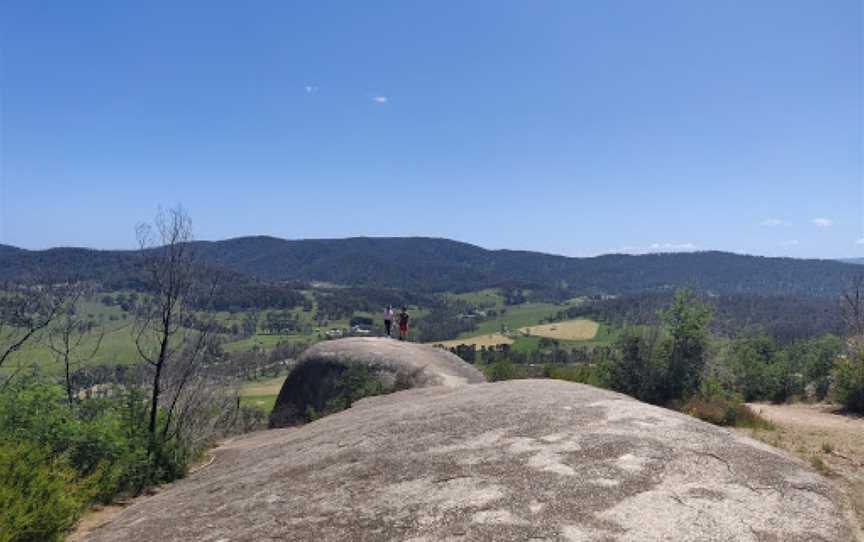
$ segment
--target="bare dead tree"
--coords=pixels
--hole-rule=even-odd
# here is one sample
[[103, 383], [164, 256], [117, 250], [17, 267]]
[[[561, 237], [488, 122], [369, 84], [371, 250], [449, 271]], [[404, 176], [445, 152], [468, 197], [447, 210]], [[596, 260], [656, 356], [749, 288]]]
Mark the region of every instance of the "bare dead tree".
[[[144, 256], [143, 264], [149, 293], [137, 311], [133, 331], [135, 343], [140, 356], [153, 370], [150, 398], [148, 430], [152, 438], [168, 438], [182, 395], [193, 378], [212, 331], [212, 326], [205, 322], [192, 329], [183, 325], [194, 317], [193, 301], [196, 296], [201, 295], [200, 272], [196, 265], [191, 243], [193, 239], [191, 219], [181, 206], [158, 213], [153, 225], [141, 224], [137, 229], [138, 242]], [[158, 434], [157, 420], [160, 407], [167, 407], [166, 418], [162, 431]], [[166, 388], [164, 380], [169, 371], [172, 376], [173, 385]], [[215, 280], [213, 286], [206, 290], [211, 297], [215, 287]], [[163, 402], [163, 392], [168, 392], [167, 400]]]
[[218, 343], [215, 337], [211, 335], [205, 339], [207, 344], [200, 348], [195, 344], [190, 345], [190, 350], [197, 350], [196, 363], [190, 363], [191, 356], [184, 357], [184, 363], [170, 367], [165, 376], [165, 394], [168, 398], [165, 424], [162, 429], [162, 438], [166, 440], [177, 439], [185, 446], [193, 449], [210, 445], [214, 439], [230, 428], [236, 415], [239, 385], [235, 377], [218, 374], [210, 369], [211, 365], [219, 361], [219, 348], [214, 348]]
[[[182, 436], [182, 428], [187, 425], [188, 409], [179, 408], [184, 402], [189, 403], [191, 399], [185, 396], [195, 397], [201, 390], [201, 384], [205, 381], [200, 378], [202, 366], [207, 362], [215, 361], [213, 353], [218, 349], [218, 341], [214, 335], [214, 330], [216, 322], [212, 312], [208, 311], [205, 319], [196, 318], [196, 328], [184, 340], [184, 347], [179, 356], [178, 362], [169, 367], [168, 381], [170, 385], [166, 387], [167, 403], [165, 423], [162, 430], [162, 439], [177, 438]], [[207, 307], [207, 300], [212, 300], [218, 284], [219, 275], [212, 272], [205, 284], [199, 284], [190, 294], [189, 303], [197, 307]]]
[[[71, 286], [69, 293], [60, 309], [55, 321], [49, 328], [44, 343], [51, 351], [57, 361], [63, 364], [67, 397], [70, 408], [74, 401], [74, 393], [72, 379], [72, 369], [92, 360], [100, 349], [104, 335], [104, 327], [96, 326], [80, 314], [77, 305], [86, 295], [92, 293], [86, 285], [80, 283]], [[85, 344], [89, 338], [91, 344]]]
[[864, 273], [854, 276], [847, 288], [843, 293], [841, 299], [842, 316], [848, 332], [856, 342], [860, 342], [864, 336]]

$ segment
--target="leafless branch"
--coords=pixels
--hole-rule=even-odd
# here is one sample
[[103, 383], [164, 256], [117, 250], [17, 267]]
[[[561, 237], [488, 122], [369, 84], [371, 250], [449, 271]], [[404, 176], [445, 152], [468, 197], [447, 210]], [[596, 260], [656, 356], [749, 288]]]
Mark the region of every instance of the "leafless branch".
[[841, 299], [841, 305], [843, 318], [848, 332], [854, 343], [861, 343], [864, 339], [864, 274], [858, 274], [850, 282], [849, 286], [843, 293]]

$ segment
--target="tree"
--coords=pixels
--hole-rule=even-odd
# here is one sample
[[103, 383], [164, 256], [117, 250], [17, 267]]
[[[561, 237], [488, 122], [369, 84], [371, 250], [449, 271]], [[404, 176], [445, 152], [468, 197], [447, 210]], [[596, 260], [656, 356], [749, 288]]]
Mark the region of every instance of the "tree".
[[197, 366], [207, 346], [213, 317], [194, 331], [180, 325], [194, 314], [192, 308], [204, 305], [198, 298], [212, 298], [217, 283], [215, 277], [207, 287], [199, 283], [202, 275], [196, 267], [191, 243], [193, 239], [191, 219], [181, 206], [158, 213], [153, 225], [139, 224], [136, 234], [143, 258], [146, 285], [149, 294], [136, 311], [134, 334], [135, 343], [140, 356], [153, 370], [150, 398], [148, 430], [154, 442], [157, 437], [157, 423], [163, 392], [163, 380], [169, 370], [172, 374], [172, 384], [168, 394], [160, 439], [165, 440], [175, 416], [178, 403], [185, 388], [192, 380]]
[[250, 337], [254, 335], [257, 331], [258, 327], [259, 315], [257, 311], [252, 311], [245, 315], [242, 324], [242, 329], [244, 336]]
[[674, 295], [670, 306], [659, 314], [671, 337], [664, 343], [667, 369], [663, 384], [664, 400], [680, 399], [690, 395], [699, 389], [702, 371], [705, 365], [709, 333], [707, 327], [712, 315], [710, 307], [700, 300], [691, 289], [679, 289]]
[[835, 360], [832, 374], [834, 381], [833, 395], [835, 399], [847, 409], [853, 412], [864, 413], [864, 353], [858, 352], [840, 356]]
[[656, 390], [664, 376], [664, 367], [659, 364], [657, 357], [658, 346], [662, 332], [658, 326], [651, 326], [641, 333], [634, 330], [628, 330], [624, 332], [618, 342], [619, 356], [609, 365], [609, 385], [616, 391], [627, 394], [646, 402], [657, 402]]
[[835, 357], [840, 355], [843, 349], [843, 343], [842, 338], [829, 334], [813, 338], [797, 341], [787, 348], [788, 356], [791, 369], [804, 375], [804, 381], [811, 385], [814, 398], [820, 401], [824, 399], [828, 393], [831, 381], [831, 373]]
[[[44, 282], [20, 283], [0, 290], [0, 368], [10, 361], [15, 353], [19, 351], [29, 342], [36, 339], [55, 320], [64, 304], [69, 291], [63, 285], [53, 286], [48, 281]], [[3, 383], [1, 389], [8, 385], [22, 368], [20, 365]]]
[[742, 396], [745, 401], [762, 400], [778, 400], [784, 398], [785, 392], [785, 382], [788, 375], [788, 363], [780, 353], [779, 347], [774, 339], [765, 335], [755, 335], [755, 336], [738, 339], [731, 344], [729, 355], [729, 365], [734, 375], [734, 387]]
[[[66, 393], [69, 406], [73, 405], [74, 395], [71, 375], [73, 368], [93, 359], [98, 352], [104, 337], [104, 329], [99, 326], [98, 330], [91, 321], [82, 317], [78, 311], [77, 304], [87, 292], [85, 285], [79, 284], [71, 287], [70, 293], [67, 297], [54, 324], [49, 328], [45, 343], [54, 355], [56, 360], [64, 365], [64, 370]], [[87, 338], [93, 338], [92, 346], [84, 343]]]
[[847, 332], [852, 338], [855, 343], [864, 340], [864, 273], [856, 276], [851, 280], [849, 285], [843, 293], [841, 299], [842, 313]]
[[848, 409], [855, 412], [864, 412], [864, 275], [859, 275], [854, 278], [842, 297], [844, 319], [850, 336], [848, 341], [849, 351], [846, 355], [839, 356], [835, 359], [832, 374], [834, 385], [833, 396]]

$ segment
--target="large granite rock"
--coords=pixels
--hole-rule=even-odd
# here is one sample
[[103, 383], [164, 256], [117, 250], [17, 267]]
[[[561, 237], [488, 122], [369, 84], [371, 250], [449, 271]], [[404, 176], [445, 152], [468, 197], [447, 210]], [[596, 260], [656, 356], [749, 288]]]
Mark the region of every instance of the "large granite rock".
[[524, 380], [470, 386], [421, 388], [365, 399], [346, 410], [298, 428], [275, 430], [242, 437], [217, 450], [215, 463], [155, 496], [137, 502], [92, 536], [95, 541], [257, 541], [430, 540], [693, 541], [846, 541], [851, 538], [829, 483], [799, 460], [779, 450], [675, 412], [644, 404], [625, 396], [582, 385], [550, 380]]
[[320, 342], [306, 350], [284, 382], [270, 417], [270, 428], [295, 425], [304, 421], [307, 408], [311, 407], [317, 411], [325, 410], [328, 403], [345, 390], [338, 377], [351, 368], [361, 368], [374, 378], [384, 393], [419, 387], [440, 386], [455, 386], [485, 382], [482, 373], [450, 352], [430, 346], [384, 338], [348, 338], [337, 340]]

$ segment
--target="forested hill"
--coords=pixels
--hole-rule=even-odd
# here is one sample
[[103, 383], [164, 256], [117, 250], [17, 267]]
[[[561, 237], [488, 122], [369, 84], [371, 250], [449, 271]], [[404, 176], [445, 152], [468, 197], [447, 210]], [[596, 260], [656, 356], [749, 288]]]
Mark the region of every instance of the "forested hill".
[[[640, 255], [609, 255], [587, 258], [573, 258], [525, 251], [491, 250], [451, 240], [428, 238], [361, 238], [306, 240], [287, 240], [269, 237], [245, 237], [221, 241], [197, 241], [194, 246], [203, 261], [211, 267], [223, 268], [265, 281], [319, 281], [345, 285], [401, 288], [425, 292], [475, 290], [487, 287], [512, 286], [566, 289], [579, 294], [619, 294], [663, 290], [684, 286], [719, 294], [744, 293], [822, 297], [835, 297], [852, 276], [862, 271], [860, 266], [837, 261], [747, 256], [721, 252], [704, 252]], [[58, 248], [41, 251], [30, 251], [0, 245], [0, 280], [15, 280], [37, 269], [106, 281], [124, 280], [135, 274], [140, 256], [137, 251], [99, 251], [76, 248]]]

